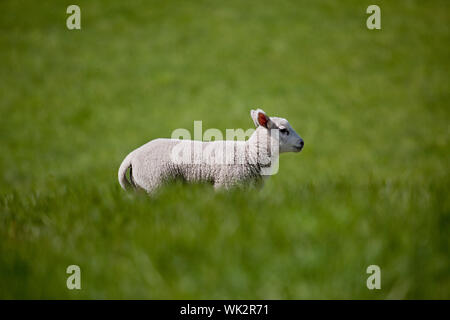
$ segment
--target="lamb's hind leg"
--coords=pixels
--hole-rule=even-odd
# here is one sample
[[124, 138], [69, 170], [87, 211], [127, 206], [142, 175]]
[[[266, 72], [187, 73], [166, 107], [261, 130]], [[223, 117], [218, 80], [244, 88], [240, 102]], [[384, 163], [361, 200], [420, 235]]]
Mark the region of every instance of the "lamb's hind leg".
[[218, 190], [224, 189], [223, 185], [220, 183], [216, 181], [214, 184], [214, 187], [215, 191], [220, 191]]
[[150, 196], [154, 194], [160, 187], [163, 183], [162, 174], [157, 170], [148, 171], [144, 172], [137, 166], [137, 170], [133, 170], [133, 181], [137, 189], [140, 189], [146, 192]]
[[231, 181], [225, 180], [223, 179], [219, 179], [214, 182], [214, 188], [216, 191], [221, 190], [228, 190], [232, 188], [235, 184]]

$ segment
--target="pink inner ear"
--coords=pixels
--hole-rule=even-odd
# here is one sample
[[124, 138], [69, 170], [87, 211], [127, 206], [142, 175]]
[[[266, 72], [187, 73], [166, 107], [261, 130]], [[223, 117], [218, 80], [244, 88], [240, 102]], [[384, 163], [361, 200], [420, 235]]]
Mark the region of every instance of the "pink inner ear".
[[260, 112], [259, 114], [258, 112], [258, 123], [262, 126], [267, 128], [267, 125], [268, 119], [266, 115]]

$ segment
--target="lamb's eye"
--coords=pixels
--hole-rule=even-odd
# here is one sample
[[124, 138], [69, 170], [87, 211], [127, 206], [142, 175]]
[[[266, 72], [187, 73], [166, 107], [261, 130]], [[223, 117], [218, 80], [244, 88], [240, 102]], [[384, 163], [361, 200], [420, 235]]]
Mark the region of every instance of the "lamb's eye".
[[281, 128], [283, 129], [280, 129], [280, 132], [283, 134], [289, 135], [289, 131], [285, 128]]

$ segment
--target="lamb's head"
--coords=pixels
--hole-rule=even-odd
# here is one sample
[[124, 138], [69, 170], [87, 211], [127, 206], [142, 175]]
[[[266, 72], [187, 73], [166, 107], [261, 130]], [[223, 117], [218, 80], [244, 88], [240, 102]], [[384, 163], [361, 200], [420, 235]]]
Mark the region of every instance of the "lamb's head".
[[258, 130], [266, 130], [269, 135], [273, 136], [274, 133], [278, 134], [279, 144], [279, 153], [288, 152], [300, 152], [304, 146], [304, 142], [303, 140], [292, 127], [286, 119], [277, 117], [271, 117], [267, 116], [265, 112], [260, 109], [255, 110], [251, 110], [251, 116]]

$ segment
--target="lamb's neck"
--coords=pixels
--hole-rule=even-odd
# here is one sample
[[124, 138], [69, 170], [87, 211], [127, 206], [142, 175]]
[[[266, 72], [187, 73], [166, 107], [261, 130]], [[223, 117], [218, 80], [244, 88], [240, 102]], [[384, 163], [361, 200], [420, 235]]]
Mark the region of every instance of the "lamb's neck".
[[260, 127], [258, 127], [252, 135], [246, 142], [247, 146], [249, 163], [252, 164], [256, 164], [261, 167], [270, 166], [274, 153], [272, 149], [272, 140], [268, 132], [268, 130]]

